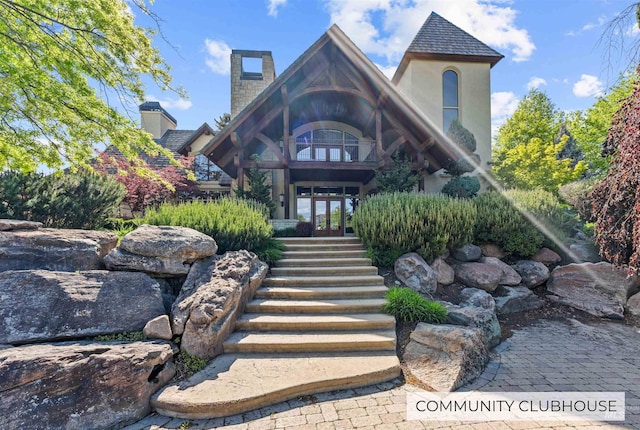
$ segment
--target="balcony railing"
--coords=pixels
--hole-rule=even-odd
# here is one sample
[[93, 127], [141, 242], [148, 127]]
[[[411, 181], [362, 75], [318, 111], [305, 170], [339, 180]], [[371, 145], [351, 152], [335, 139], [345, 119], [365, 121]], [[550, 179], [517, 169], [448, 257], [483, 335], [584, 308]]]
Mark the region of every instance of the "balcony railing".
[[325, 141], [307, 142], [302, 139], [296, 139], [294, 160], [299, 161], [341, 162], [365, 162], [376, 161], [375, 152], [375, 142], [370, 140], [348, 141]]

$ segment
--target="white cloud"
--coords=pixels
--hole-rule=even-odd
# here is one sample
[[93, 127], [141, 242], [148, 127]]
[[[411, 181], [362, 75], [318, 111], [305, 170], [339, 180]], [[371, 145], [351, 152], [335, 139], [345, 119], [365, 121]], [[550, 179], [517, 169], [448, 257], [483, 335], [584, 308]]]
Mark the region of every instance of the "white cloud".
[[509, 91], [510, 92], [495, 92], [491, 94], [491, 120], [492, 134], [494, 137], [499, 126], [503, 124], [509, 116], [511, 116], [518, 106], [519, 100], [515, 94]]
[[268, 15], [271, 16], [276, 17], [278, 12], [278, 8], [287, 4], [287, 0], [268, 0]]
[[331, 17], [331, 22], [338, 24], [345, 33], [365, 52], [386, 57], [389, 62], [397, 62], [400, 58], [430, 13], [434, 11], [480, 40], [499, 50], [511, 51], [511, 58], [515, 61], [524, 61], [529, 59], [535, 48], [526, 29], [520, 28], [515, 23], [517, 12], [508, 5], [511, 3], [500, 0], [458, 0], [454, 2], [447, 0], [415, 0], [411, 1], [387, 0], [324, 0]]
[[604, 87], [604, 83], [595, 76], [590, 75], [586, 74], [582, 74], [580, 80], [576, 82], [573, 86], [573, 94], [577, 97], [581, 97], [581, 98], [593, 96], [599, 96], [603, 94]]
[[625, 31], [625, 35], [631, 37], [635, 36], [639, 34], [640, 34], [640, 29], [638, 25], [638, 23], [634, 23], [628, 27]]
[[533, 76], [529, 81], [526, 86], [527, 90], [537, 89], [541, 86], [543, 85], [547, 85], [547, 81], [544, 79], [539, 77]]
[[215, 73], [223, 75], [226, 75], [230, 73], [230, 61], [231, 49], [224, 41], [212, 40], [207, 38], [205, 41], [207, 56], [204, 63]]
[[175, 99], [168, 98], [164, 99], [160, 99], [152, 95], [146, 95], [145, 98], [146, 101], [156, 101], [160, 103], [162, 107], [168, 110], [172, 109], [179, 110], [186, 110], [192, 107], [192, 102], [188, 100], [185, 100], [181, 98]]
[[608, 21], [606, 17], [604, 16], [600, 16], [597, 20], [596, 22], [588, 23], [582, 27], [583, 32], [584, 31], [588, 31], [603, 26]]
[[391, 80], [394, 75], [397, 68], [397, 65], [385, 66], [383, 66], [377, 63], [374, 64], [382, 71], [382, 72], [385, 76]]

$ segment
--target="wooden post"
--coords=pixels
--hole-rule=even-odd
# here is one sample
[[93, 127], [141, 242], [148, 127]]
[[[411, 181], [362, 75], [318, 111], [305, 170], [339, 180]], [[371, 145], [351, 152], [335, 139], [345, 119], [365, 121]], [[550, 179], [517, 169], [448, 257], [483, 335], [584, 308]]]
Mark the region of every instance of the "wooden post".
[[290, 219], [290, 170], [288, 166], [284, 170], [284, 204], [285, 202], [284, 211], [284, 219]]
[[384, 151], [382, 145], [382, 113], [381, 109], [377, 106], [375, 113], [375, 128], [376, 150], [376, 156], [379, 162], [383, 161]]
[[284, 158], [287, 164], [291, 160], [289, 140], [289, 133], [290, 121], [289, 112], [290, 114], [289, 106], [289, 102], [287, 89], [284, 84], [281, 88], [282, 97], [283, 101], [283, 148]]

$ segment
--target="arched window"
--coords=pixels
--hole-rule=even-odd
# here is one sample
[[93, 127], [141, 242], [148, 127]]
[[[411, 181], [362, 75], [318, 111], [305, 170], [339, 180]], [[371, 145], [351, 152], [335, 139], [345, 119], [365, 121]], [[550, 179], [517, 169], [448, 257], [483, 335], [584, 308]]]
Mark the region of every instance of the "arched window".
[[311, 130], [296, 137], [296, 161], [315, 161], [350, 162], [359, 160], [359, 139], [350, 133], [341, 130], [325, 128]]
[[458, 74], [452, 70], [447, 70], [442, 74], [443, 80], [443, 131], [447, 132], [452, 121], [459, 118], [459, 106], [458, 83]]

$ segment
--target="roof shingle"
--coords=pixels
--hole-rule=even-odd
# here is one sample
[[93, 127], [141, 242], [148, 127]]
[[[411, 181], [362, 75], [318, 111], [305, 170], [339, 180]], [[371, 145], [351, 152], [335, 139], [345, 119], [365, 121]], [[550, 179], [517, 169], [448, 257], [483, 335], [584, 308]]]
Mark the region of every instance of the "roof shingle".
[[[493, 57], [496, 63], [504, 56], [498, 52], [434, 12], [432, 12], [417, 34], [407, 50], [408, 53], [475, 56], [486, 57]], [[488, 62], [495, 63], [488, 59]]]

